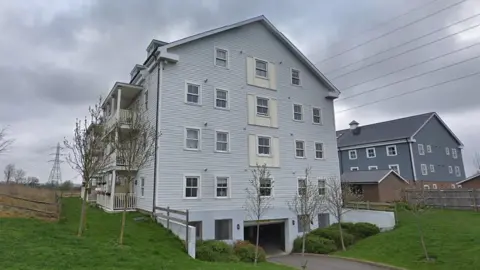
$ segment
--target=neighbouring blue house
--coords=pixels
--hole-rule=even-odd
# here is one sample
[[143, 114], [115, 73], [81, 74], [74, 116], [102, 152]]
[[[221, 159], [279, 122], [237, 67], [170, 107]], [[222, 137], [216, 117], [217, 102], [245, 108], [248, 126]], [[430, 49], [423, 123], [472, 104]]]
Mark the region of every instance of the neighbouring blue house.
[[349, 129], [337, 131], [338, 150], [341, 173], [359, 170], [384, 170], [388, 169], [395, 170], [404, 178], [410, 181], [421, 181], [425, 188], [438, 188], [455, 187], [455, 183], [465, 178], [465, 173], [462, 155], [463, 144], [439, 116], [436, 112], [432, 112], [364, 126], [355, 121], [351, 121]]

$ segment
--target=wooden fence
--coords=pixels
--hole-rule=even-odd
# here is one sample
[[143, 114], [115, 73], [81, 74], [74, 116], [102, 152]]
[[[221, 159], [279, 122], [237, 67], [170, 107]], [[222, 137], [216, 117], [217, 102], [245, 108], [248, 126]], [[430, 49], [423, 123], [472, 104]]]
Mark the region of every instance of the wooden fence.
[[[154, 214], [158, 217], [166, 220], [166, 225], [167, 229], [171, 229], [170, 226], [170, 221], [174, 221], [179, 223], [185, 225], [185, 240], [187, 251], [188, 253], [189, 233], [189, 211], [187, 210], [184, 211], [172, 209], [169, 207], [163, 208], [165, 207], [155, 207], [155, 210], [159, 211], [161, 211]], [[174, 214], [182, 217], [173, 217], [172, 214]]]
[[421, 189], [406, 189], [404, 193], [405, 200], [410, 203], [418, 202], [419, 200], [423, 201], [425, 205], [437, 208], [452, 209], [458, 209], [471, 210], [478, 211], [480, 202], [480, 190], [470, 189], [457, 189], [437, 190], [429, 189], [431, 190]]
[[7, 194], [0, 193], [0, 204], [1, 208], [0, 211], [8, 212], [12, 212], [12, 209], [20, 210], [21, 212], [31, 214], [42, 217], [59, 219], [61, 211], [61, 202], [60, 197], [55, 195], [54, 201], [45, 201], [35, 200]]

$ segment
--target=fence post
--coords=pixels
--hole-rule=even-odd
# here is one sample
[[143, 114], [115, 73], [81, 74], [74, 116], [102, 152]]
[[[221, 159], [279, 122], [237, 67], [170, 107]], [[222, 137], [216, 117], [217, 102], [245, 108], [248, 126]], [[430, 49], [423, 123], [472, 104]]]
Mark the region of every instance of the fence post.
[[370, 210], [370, 205], [369, 201], [367, 201], [366, 206], [367, 206], [367, 210]]
[[473, 200], [473, 206], [475, 211], [479, 211], [478, 210], [476, 199], [477, 193], [476, 194], [476, 189], [474, 188], [473, 187], [471, 195]]
[[442, 209], [445, 209], [446, 207], [446, 196], [445, 191], [442, 190], [441, 193], [442, 191], [442, 196], [440, 197], [444, 200], [442, 200], [443, 204], [442, 205]]
[[189, 246], [189, 211], [187, 208], [186, 213], [186, 248], [188, 254]]
[[167, 229], [169, 229], [170, 225], [169, 227], [170, 223], [169, 221], [170, 215], [170, 208], [171, 207], [167, 206]]

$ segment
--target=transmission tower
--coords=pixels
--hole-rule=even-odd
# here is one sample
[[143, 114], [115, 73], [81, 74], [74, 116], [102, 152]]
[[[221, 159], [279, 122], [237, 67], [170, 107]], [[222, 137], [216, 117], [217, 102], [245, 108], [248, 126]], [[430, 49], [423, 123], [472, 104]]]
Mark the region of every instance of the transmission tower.
[[61, 172], [60, 165], [63, 161], [60, 160], [61, 153], [60, 152], [62, 148], [61, 148], [59, 142], [57, 145], [55, 154], [52, 154], [56, 157], [54, 159], [49, 161], [49, 162], [53, 162], [53, 166], [50, 173], [49, 177], [48, 182], [49, 183], [55, 184], [55, 186], [59, 186], [62, 182]]

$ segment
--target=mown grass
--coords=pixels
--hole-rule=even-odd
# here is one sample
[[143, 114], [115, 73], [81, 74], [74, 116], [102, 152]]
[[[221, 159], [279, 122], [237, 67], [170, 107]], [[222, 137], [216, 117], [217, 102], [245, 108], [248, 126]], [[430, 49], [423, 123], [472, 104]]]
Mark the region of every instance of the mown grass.
[[141, 221], [135, 221], [134, 217], [142, 217], [137, 213], [128, 213], [125, 233], [125, 246], [119, 246], [117, 242], [121, 218], [120, 214], [108, 214], [92, 207], [88, 209], [88, 224], [86, 232], [82, 238], [75, 237], [79, 218], [80, 202], [78, 198], [64, 199], [62, 220], [58, 223], [48, 222], [32, 219], [14, 219], [6, 218], [0, 219], [0, 269], [7, 269], [143, 269], [167, 270], [174, 269], [202, 269], [206, 270], [235, 269], [239, 270], [256, 269], [274, 270], [291, 269], [268, 263], [264, 263], [255, 268], [251, 264], [235, 263], [211, 263], [198, 261], [191, 258], [185, 253], [182, 243], [172, 234], [148, 218]]
[[399, 212], [399, 227], [392, 231], [383, 233], [360, 241], [345, 252], [338, 252], [337, 255], [362, 259], [384, 263], [413, 270], [425, 270], [480, 269], [480, 213], [468, 211], [436, 210], [432, 210], [421, 217], [427, 249], [430, 255], [434, 258], [434, 262], [426, 262], [424, 259], [417, 227], [414, 217], [409, 212]]

